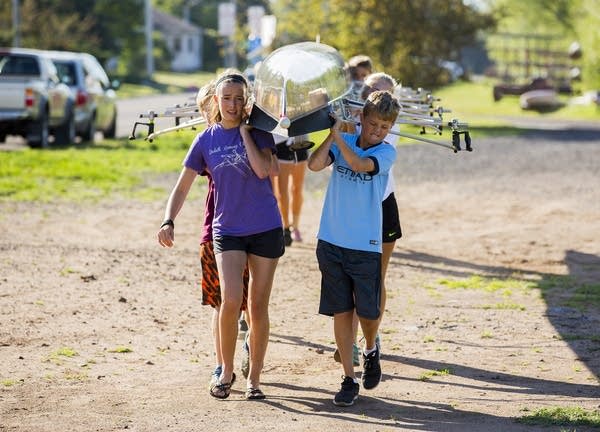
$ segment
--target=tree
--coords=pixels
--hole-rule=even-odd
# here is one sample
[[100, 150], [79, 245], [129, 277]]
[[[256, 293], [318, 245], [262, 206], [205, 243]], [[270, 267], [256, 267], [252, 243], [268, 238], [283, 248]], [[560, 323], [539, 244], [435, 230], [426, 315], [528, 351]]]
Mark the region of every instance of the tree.
[[443, 60], [460, 60], [460, 49], [473, 43], [479, 31], [493, 26], [494, 20], [490, 14], [484, 13], [464, 4], [462, 0], [363, 0], [359, 2], [348, 2], [344, 0], [321, 1], [317, 0], [276, 0], [273, 7], [279, 21], [277, 43], [283, 44], [305, 40], [313, 40], [318, 33], [321, 41], [337, 48], [345, 58], [358, 54], [367, 54], [372, 58], [377, 69], [386, 71], [405, 85], [414, 86], [429, 86], [444, 83], [444, 72], [439, 63]]

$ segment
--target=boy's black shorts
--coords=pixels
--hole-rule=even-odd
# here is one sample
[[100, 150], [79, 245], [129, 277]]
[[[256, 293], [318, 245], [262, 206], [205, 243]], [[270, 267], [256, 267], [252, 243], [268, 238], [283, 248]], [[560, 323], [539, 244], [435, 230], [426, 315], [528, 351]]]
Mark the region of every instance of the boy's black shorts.
[[383, 216], [382, 243], [391, 243], [402, 237], [402, 233], [400, 224], [399, 213], [397, 204], [394, 193], [391, 193], [382, 203]]
[[378, 319], [380, 315], [381, 283], [381, 254], [376, 252], [358, 251], [337, 246], [319, 239], [316, 252], [320, 270], [322, 275], [319, 314], [331, 316], [335, 314], [351, 311], [355, 308], [358, 316], [368, 319]]

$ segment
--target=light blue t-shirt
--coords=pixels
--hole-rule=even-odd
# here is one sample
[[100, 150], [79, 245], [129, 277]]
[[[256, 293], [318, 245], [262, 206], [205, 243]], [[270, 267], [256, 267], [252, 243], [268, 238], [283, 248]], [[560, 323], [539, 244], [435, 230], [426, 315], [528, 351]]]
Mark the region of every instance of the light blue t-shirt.
[[331, 145], [330, 156], [333, 160], [333, 168], [327, 189], [317, 238], [344, 248], [381, 253], [382, 249], [382, 202], [388, 179], [389, 171], [396, 158], [396, 150], [394, 146], [384, 142], [363, 150], [358, 145], [358, 135], [340, 134], [347, 144], [361, 158], [371, 158], [375, 163], [375, 170], [370, 173], [359, 173], [352, 171], [335, 143]]

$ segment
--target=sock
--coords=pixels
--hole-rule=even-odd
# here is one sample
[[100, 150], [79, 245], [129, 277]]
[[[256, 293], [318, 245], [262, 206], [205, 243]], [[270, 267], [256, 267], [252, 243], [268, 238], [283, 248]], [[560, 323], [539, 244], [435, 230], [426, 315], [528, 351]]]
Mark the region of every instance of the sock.
[[367, 356], [372, 353], [376, 351], [377, 350], [377, 346], [375, 344], [375, 347], [371, 349], [365, 349], [363, 352], [364, 355]]

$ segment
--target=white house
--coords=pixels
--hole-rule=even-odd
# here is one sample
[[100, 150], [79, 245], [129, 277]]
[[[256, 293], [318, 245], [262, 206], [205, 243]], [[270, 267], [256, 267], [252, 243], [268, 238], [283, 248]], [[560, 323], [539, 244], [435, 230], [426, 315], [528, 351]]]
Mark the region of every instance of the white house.
[[168, 48], [172, 55], [171, 69], [176, 72], [187, 72], [196, 71], [202, 69], [202, 28], [196, 26], [179, 18], [153, 8], [153, 15], [154, 29], [162, 34]]

